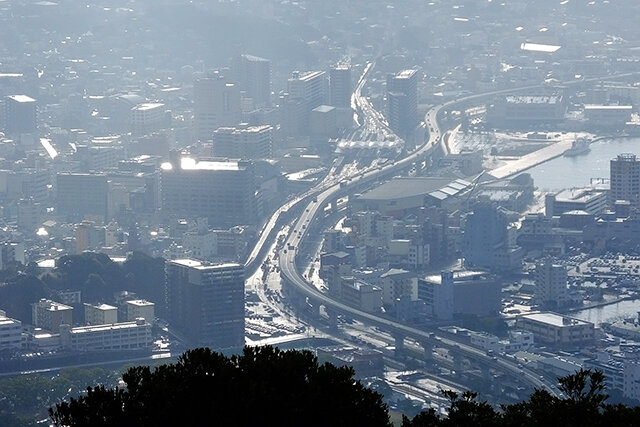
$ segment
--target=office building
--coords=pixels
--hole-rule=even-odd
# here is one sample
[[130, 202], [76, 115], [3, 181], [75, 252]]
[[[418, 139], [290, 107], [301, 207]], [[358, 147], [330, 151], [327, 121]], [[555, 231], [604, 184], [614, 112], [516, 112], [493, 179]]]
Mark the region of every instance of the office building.
[[222, 161], [206, 160], [197, 161], [189, 158], [183, 158], [179, 161], [163, 164], [161, 175], [162, 210], [164, 214], [177, 215], [189, 218], [207, 218], [210, 225], [214, 227], [224, 227], [238, 225], [255, 224], [257, 220], [257, 201], [255, 187], [254, 165], [250, 162], [235, 160]]
[[166, 274], [167, 304], [170, 325], [178, 331], [194, 345], [207, 346], [215, 349], [228, 348], [241, 348], [244, 344], [244, 269], [242, 265], [232, 263], [216, 265], [206, 265], [197, 260], [184, 259], [167, 261], [165, 269]]
[[36, 202], [44, 202], [48, 196], [48, 187], [51, 183], [51, 171], [46, 169], [26, 168], [22, 168], [18, 170], [0, 170], [0, 195], [10, 200], [16, 200], [29, 198]]
[[314, 108], [325, 103], [327, 86], [326, 77], [326, 73], [319, 71], [304, 73], [296, 71], [292, 73], [292, 77], [288, 79], [288, 92], [291, 98], [302, 100], [307, 111], [311, 111]]
[[438, 320], [450, 320], [457, 314], [484, 316], [494, 315], [501, 310], [501, 286], [495, 277], [485, 272], [473, 271], [446, 271], [438, 275], [427, 276], [418, 280], [418, 298], [425, 302], [427, 314]]
[[237, 79], [240, 90], [244, 92], [244, 97], [250, 99], [254, 108], [262, 108], [271, 106], [271, 62], [267, 59], [251, 55], [242, 55], [235, 59], [234, 68], [234, 73]]
[[559, 216], [566, 212], [575, 211], [583, 211], [592, 215], [599, 215], [606, 209], [607, 201], [607, 194], [606, 190], [590, 187], [584, 188], [576, 188], [566, 189], [554, 194], [548, 194], [545, 198], [545, 214], [548, 216]]
[[537, 302], [545, 306], [562, 304], [562, 302], [567, 296], [567, 269], [564, 265], [555, 264], [548, 259], [536, 264], [534, 272], [535, 290], [534, 296]]
[[215, 157], [224, 157], [248, 160], [267, 159], [272, 157], [272, 136], [273, 130], [272, 126], [265, 125], [259, 126], [250, 126], [244, 124], [234, 127], [222, 127], [215, 130], [213, 134], [214, 151]]
[[640, 160], [637, 159], [635, 154], [627, 153], [622, 153], [610, 161], [610, 205], [612, 206], [617, 200], [626, 200], [634, 207], [639, 207], [640, 197]]
[[77, 218], [82, 218], [86, 216], [106, 217], [107, 213], [108, 187], [107, 177], [102, 174], [59, 173], [56, 180], [57, 208], [57, 214]]
[[85, 323], [88, 325], [100, 325], [117, 323], [117, 307], [112, 306], [107, 304], [100, 304], [96, 305], [84, 303], [85, 315]]
[[25, 133], [32, 133], [36, 131], [37, 124], [36, 121], [36, 100], [26, 95], [11, 95], [6, 97], [4, 101], [5, 109], [5, 132], [9, 135], [15, 135]]
[[406, 140], [412, 135], [418, 123], [417, 100], [417, 92], [418, 70], [404, 70], [394, 75], [392, 74], [388, 75], [386, 80], [387, 100], [387, 119], [389, 126], [397, 135]]
[[633, 105], [584, 105], [584, 114], [589, 124], [603, 128], [614, 128], [621, 129], [627, 122], [631, 120], [631, 116], [633, 112]]
[[194, 83], [194, 116], [195, 134], [198, 141], [211, 141], [213, 137], [213, 131], [218, 128], [224, 126], [235, 126], [240, 122], [242, 117], [241, 106], [240, 89], [235, 83], [231, 83], [227, 80], [218, 72], [214, 72], [203, 78], [197, 79]]
[[351, 70], [349, 66], [345, 65], [339, 65], [329, 69], [329, 81], [330, 95], [329, 104], [337, 108], [350, 108], [351, 104], [352, 87], [351, 86]]
[[309, 134], [309, 123], [312, 110], [321, 105], [325, 104], [327, 95], [327, 88], [326, 73], [320, 71], [304, 73], [297, 72], [296, 70], [288, 80], [288, 93], [284, 95], [280, 101], [280, 105], [283, 131], [286, 136], [300, 136]]
[[579, 345], [593, 341], [595, 332], [593, 323], [550, 312], [542, 312], [519, 316], [516, 320], [516, 327], [533, 333], [535, 342], [563, 347], [569, 347]]
[[72, 328], [67, 325], [60, 328], [60, 342], [63, 349], [78, 351], [118, 351], [151, 349], [153, 342], [151, 330], [151, 325], [140, 318], [132, 322], [128, 322], [98, 325]]
[[40, 301], [32, 304], [32, 322], [34, 326], [45, 329], [51, 332], [58, 333], [59, 331], [60, 325], [72, 325], [72, 315], [73, 307], [50, 300], [42, 299]]
[[161, 130], [167, 123], [167, 112], [164, 104], [160, 103], [139, 103], [131, 109], [131, 130], [134, 135], [143, 135]]
[[565, 98], [560, 95], [508, 95], [496, 100], [494, 105], [490, 106], [487, 115], [488, 120], [495, 125], [502, 126], [516, 126], [546, 123], [557, 123], [564, 120], [567, 108]]

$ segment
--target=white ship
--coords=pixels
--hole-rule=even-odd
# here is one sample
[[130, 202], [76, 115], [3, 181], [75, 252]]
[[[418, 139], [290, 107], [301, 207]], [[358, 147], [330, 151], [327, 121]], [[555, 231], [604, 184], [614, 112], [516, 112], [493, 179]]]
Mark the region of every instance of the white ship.
[[563, 154], [564, 156], [571, 157], [580, 155], [588, 153], [590, 150], [590, 140], [586, 138], [578, 138], [572, 142], [572, 147], [566, 150]]

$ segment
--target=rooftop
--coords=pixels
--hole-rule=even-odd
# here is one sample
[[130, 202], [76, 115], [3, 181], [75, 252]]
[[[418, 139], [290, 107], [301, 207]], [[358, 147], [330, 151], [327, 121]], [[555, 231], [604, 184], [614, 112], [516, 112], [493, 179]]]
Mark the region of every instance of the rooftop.
[[390, 181], [379, 186], [363, 194], [358, 198], [361, 200], [388, 200], [397, 199], [420, 196], [425, 196], [430, 193], [440, 190], [453, 182], [452, 178], [416, 177], [411, 178], [395, 178]]
[[139, 111], [146, 111], [158, 108], [164, 107], [164, 103], [143, 103], [135, 105], [132, 109], [132, 110]]
[[522, 43], [520, 48], [524, 51], [529, 51], [547, 53], [554, 53], [562, 47], [558, 45], [552, 45], [533, 43]]
[[568, 327], [580, 325], [585, 325], [594, 324], [582, 320], [550, 312], [542, 312], [538, 313], [527, 314], [519, 317], [558, 327]]
[[510, 95], [506, 97], [506, 102], [512, 104], [555, 104], [561, 102], [561, 96], [554, 96], [540, 95], [536, 96], [516, 95]]
[[408, 70], [403, 70], [397, 73], [394, 77], [397, 79], [408, 79], [412, 77], [417, 73], [417, 69], [406, 69]]
[[630, 111], [634, 108], [633, 107], [632, 105], [601, 105], [589, 104], [584, 106], [585, 111], [586, 110], [612, 110], [617, 111], [615, 110], [624, 111]]
[[29, 103], [36, 102], [35, 99], [32, 98], [26, 95], [9, 95], [8, 98], [20, 103]]
[[[245, 170], [245, 167], [239, 161], [205, 160], [198, 160], [184, 156], [181, 160], [180, 169], [187, 171], [236, 171]], [[173, 168], [172, 163], [166, 162], [161, 165], [162, 170], [172, 170]]]
[[582, 188], [575, 188], [567, 189], [563, 190], [556, 194], [555, 199], [556, 202], [587, 202], [597, 197], [601, 197], [606, 193], [602, 190], [600, 190], [589, 187], [584, 187]]
[[192, 259], [175, 259], [168, 262], [175, 264], [199, 270], [208, 270], [225, 268], [232, 267], [242, 267], [240, 264], [234, 263], [206, 264], [201, 261]]

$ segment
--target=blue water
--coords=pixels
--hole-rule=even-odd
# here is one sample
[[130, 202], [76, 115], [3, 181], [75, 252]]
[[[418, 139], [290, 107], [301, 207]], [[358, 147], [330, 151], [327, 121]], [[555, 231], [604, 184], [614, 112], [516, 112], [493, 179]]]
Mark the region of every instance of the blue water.
[[609, 178], [610, 160], [621, 153], [633, 153], [640, 157], [640, 137], [628, 138], [602, 139], [591, 144], [589, 153], [573, 157], [559, 157], [525, 171], [533, 177], [535, 185], [542, 191], [557, 191], [567, 188], [589, 186], [591, 178]]

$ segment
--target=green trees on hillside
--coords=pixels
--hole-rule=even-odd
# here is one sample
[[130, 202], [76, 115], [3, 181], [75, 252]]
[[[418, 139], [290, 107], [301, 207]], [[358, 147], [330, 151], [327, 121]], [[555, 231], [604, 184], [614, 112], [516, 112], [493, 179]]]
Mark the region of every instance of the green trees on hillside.
[[112, 302], [115, 292], [125, 290], [134, 292], [140, 297], [157, 303], [157, 311], [162, 314], [164, 295], [164, 259], [152, 257], [140, 252], [134, 252], [121, 264], [113, 262], [106, 254], [86, 252], [78, 255], [66, 255], [57, 260], [55, 268], [37, 277], [37, 266], [33, 265], [24, 266], [19, 263], [12, 263], [4, 270], [0, 270], [0, 308], [5, 309], [8, 316], [27, 323], [31, 322], [31, 304], [42, 298], [56, 298], [56, 291], [73, 290], [81, 290], [84, 302]]

